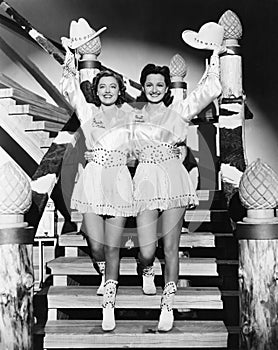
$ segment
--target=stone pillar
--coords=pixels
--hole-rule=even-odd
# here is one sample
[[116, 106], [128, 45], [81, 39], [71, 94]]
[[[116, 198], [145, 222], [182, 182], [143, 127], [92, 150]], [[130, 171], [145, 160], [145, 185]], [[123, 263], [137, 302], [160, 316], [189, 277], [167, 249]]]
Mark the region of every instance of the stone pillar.
[[241, 222], [237, 222], [237, 226], [235, 232], [235, 236], [239, 242], [239, 280], [240, 302], [240, 329], [241, 333], [240, 344], [240, 349], [257, 350], [276, 350], [278, 342], [277, 334], [278, 318], [278, 219], [275, 215], [275, 209], [278, 204], [278, 177], [269, 166], [259, 159], [248, 166], [241, 179], [239, 187], [239, 194], [241, 202], [247, 209], [247, 215]]
[[24, 222], [24, 213], [30, 208], [32, 199], [31, 188], [28, 178], [16, 164], [9, 161], [3, 164], [0, 168], [0, 273], [0, 348], [4, 350], [29, 350], [33, 348], [32, 334], [33, 326], [33, 285], [34, 281], [33, 266], [33, 251], [34, 229]]

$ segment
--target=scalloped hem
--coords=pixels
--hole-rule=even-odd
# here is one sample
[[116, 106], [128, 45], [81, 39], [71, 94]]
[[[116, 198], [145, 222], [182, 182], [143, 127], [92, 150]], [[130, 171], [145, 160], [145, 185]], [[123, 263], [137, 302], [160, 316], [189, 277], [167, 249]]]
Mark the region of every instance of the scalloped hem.
[[187, 199], [177, 199], [173, 200], [169, 199], [170, 200], [152, 199], [147, 201], [141, 200], [135, 200], [134, 207], [135, 207], [135, 211], [137, 214], [146, 210], [158, 210], [162, 211], [175, 208], [179, 208], [183, 207], [186, 209], [192, 209], [198, 206], [199, 205], [199, 201], [198, 199], [190, 198], [190, 201], [187, 197]]
[[79, 202], [72, 200], [71, 205], [71, 209], [72, 209], [76, 210], [82, 214], [87, 213], [95, 213], [96, 215], [111, 216], [127, 217], [136, 216], [136, 215], [133, 209], [129, 208], [128, 209], [116, 208], [110, 205], [97, 205], [83, 204]]

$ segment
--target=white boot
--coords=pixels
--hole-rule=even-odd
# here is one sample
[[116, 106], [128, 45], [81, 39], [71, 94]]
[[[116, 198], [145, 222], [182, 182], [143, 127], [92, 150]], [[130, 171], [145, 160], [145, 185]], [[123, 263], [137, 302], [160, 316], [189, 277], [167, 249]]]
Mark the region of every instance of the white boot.
[[155, 295], [156, 293], [156, 287], [154, 281], [155, 274], [154, 271], [153, 265], [149, 265], [149, 266], [144, 267], [142, 271], [143, 285], [143, 293], [149, 295]]
[[174, 297], [177, 290], [177, 288], [175, 282], [168, 282], [165, 286], [163, 292], [161, 300], [161, 311], [158, 326], [158, 331], [165, 332], [166, 332], [170, 331], [173, 327], [174, 318], [173, 311], [173, 307]]
[[113, 331], [116, 325], [115, 320], [114, 310], [115, 306], [115, 301], [117, 289], [117, 286], [118, 282], [110, 279], [105, 282], [104, 287], [104, 291], [102, 307], [103, 317], [102, 326], [102, 330], [105, 331]]
[[101, 275], [102, 276], [101, 279], [101, 283], [97, 290], [96, 294], [99, 295], [103, 295], [104, 293], [105, 276], [105, 261], [100, 261], [102, 262], [96, 262], [97, 266], [98, 264], [98, 270], [100, 271], [98, 271]]

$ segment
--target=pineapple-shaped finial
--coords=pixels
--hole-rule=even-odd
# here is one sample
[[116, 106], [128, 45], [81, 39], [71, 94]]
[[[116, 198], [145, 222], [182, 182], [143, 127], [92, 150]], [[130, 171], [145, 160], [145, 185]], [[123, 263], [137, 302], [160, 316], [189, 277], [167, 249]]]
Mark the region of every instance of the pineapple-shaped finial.
[[77, 52], [82, 55], [87, 54], [92, 54], [96, 56], [97, 56], [100, 54], [101, 50], [101, 42], [99, 37], [96, 37], [91, 40], [85, 43], [77, 48]]
[[187, 66], [185, 61], [179, 54], [175, 54], [172, 58], [170, 62], [169, 68], [170, 70], [170, 76], [173, 77], [181, 77], [181, 81], [186, 76], [187, 72]]
[[278, 204], [278, 176], [270, 166], [263, 162], [259, 158], [250, 164], [246, 169], [241, 178], [239, 186], [239, 196], [242, 203], [247, 209], [271, 209], [275, 208]]
[[31, 188], [29, 180], [25, 174], [20, 168], [20, 167], [9, 161], [3, 164], [0, 168], [0, 214], [23, 214], [30, 208], [32, 199]]
[[221, 17], [218, 23], [222, 26], [224, 27], [224, 40], [227, 39], [233, 39], [237, 40], [241, 39], [242, 35], [242, 26], [240, 21], [238, 17], [233, 11], [229, 10], [227, 10]]
[[24, 214], [30, 207], [32, 203], [32, 193], [31, 186], [29, 180], [27, 176], [16, 163], [9, 161], [0, 166], [0, 228], [24, 227], [28, 225], [28, 223], [24, 222]]

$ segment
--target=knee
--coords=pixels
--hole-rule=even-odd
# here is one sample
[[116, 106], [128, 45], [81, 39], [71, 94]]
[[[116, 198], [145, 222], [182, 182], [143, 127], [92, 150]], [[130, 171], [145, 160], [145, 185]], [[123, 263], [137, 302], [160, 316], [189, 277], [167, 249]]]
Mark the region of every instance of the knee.
[[146, 249], [144, 250], [140, 250], [139, 257], [140, 262], [146, 265], [152, 264], [155, 258], [155, 251], [152, 249]]
[[102, 253], [101, 255], [103, 254], [104, 250], [104, 245], [98, 242], [90, 242], [90, 249], [93, 256], [99, 256], [101, 252]]
[[120, 248], [118, 247], [109, 246], [105, 246], [105, 248], [104, 248], [106, 259], [107, 257], [110, 258], [117, 257], [119, 256]]
[[179, 248], [179, 246], [177, 245], [166, 245], [168, 246], [164, 246], [164, 255], [166, 259], [172, 259], [178, 256]]

